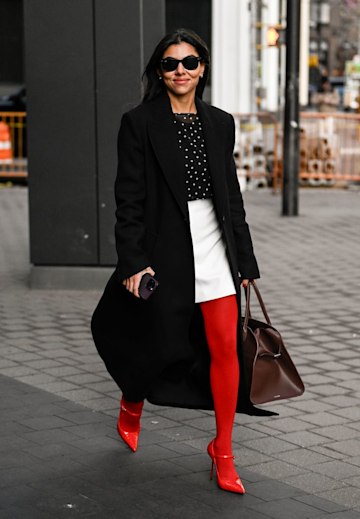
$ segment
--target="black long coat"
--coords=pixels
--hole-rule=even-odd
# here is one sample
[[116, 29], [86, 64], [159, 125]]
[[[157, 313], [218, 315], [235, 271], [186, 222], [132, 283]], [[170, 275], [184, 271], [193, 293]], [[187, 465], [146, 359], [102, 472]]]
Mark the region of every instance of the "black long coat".
[[[118, 264], [92, 317], [92, 332], [97, 349], [108, 370], [128, 400], [138, 401], [144, 398], [155, 404], [204, 409], [213, 409], [209, 378], [209, 356], [201, 313], [194, 301], [195, 291], [194, 260], [185, 187], [183, 157], [179, 148], [169, 98], [164, 94], [149, 102], [140, 105], [123, 116], [118, 138], [118, 170], [115, 187], [117, 208], [115, 229]], [[240, 310], [240, 275], [244, 278], [258, 278], [259, 274], [244, 210], [233, 158], [234, 134], [234, 122], [231, 115], [196, 99], [196, 106], [203, 128], [208, 162], [212, 181], [215, 207], [237, 293], [238, 304]], [[148, 267], [153, 267], [160, 285], [148, 301], [136, 298], [123, 287], [122, 280]], [[254, 409], [249, 400], [245, 373], [241, 373], [241, 380], [237, 411], [252, 414], [269, 414], [264, 410]], [[239, 309], [238, 344], [240, 371], [242, 362], [241, 343], [241, 315]]]

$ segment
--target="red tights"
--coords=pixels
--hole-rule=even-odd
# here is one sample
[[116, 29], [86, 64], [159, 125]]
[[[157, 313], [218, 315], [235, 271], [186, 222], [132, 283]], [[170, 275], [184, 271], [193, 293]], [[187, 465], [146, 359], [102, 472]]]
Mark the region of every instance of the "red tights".
[[[210, 381], [214, 404], [217, 432], [215, 442], [216, 455], [230, 455], [232, 451], [232, 432], [237, 402], [239, 382], [239, 366], [237, 354], [237, 333], [238, 307], [235, 295], [225, 297], [200, 303], [200, 307], [204, 318], [205, 331], [210, 354]], [[228, 459], [218, 459], [217, 462], [223, 475], [227, 474], [229, 478], [238, 478], [234, 468], [233, 461]], [[123, 413], [121, 420], [125, 429], [129, 431], [137, 430], [139, 419]], [[124, 400], [125, 406], [133, 413], [141, 415], [143, 402], [135, 403]]]
[[225, 297], [200, 303], [200, 307], [204, 318], [205, 331], [211, 359], [210, 370], [210, 380], [214, 404], [217, 434], [215, 442], [216, 454], [228, 455], [232, 453], [232, 432], [237, 402], [239, 382], [239, 364], [237, 354], [237, 333], [238, 307], [235, 295]]

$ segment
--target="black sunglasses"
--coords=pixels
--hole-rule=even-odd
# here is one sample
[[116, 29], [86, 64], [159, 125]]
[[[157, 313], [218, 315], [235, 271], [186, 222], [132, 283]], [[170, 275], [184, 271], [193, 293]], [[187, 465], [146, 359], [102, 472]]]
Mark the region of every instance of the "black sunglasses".
[[183, 67], [188, 70], [195, 70], [198, 66], [199, 62], [201, 62], [203, 58], [189, 55], [181, 60], [179, 60], [171, 57], [167, 58], [161, 59], [160, 64], [163, 71], [168, 72], [175, 71], [180, 63], [182, 63]]

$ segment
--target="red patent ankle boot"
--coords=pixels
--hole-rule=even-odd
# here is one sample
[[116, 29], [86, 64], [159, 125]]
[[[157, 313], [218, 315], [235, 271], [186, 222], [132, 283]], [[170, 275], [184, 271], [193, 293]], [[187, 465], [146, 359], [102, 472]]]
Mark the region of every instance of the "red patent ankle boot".
[[120, 404], [120, 412], [117, 424], [117, 429], [120, 436], [123, 440], [130, 448], [134, 452], [136, 452], [138, 444], [138, 440], [140, 431], [140, 420], [142, 412], [143, 402], [137, 403], [127, 402], [123, 397]]
[[212, 465], [210, 474], [210, 478], [212, 480], [214, 465], [217, 477], [217, 483], [220, 489], [227, 491], [236, 493], [241, 494], [245, 494], [245, 490], [243, 485], [238, 475], [236, 474], [237, 477], [231, 478], [222, 475], [217, 463], [217, 460], [221, 459], [224, 460], [228, 460], [233, 463], [234, 457], [233, 455], [219, 455], [215, 453], [214, 446], [214, 440], [212, 440], [208, 446], [207, 450], [210, 457], [212, 461]]

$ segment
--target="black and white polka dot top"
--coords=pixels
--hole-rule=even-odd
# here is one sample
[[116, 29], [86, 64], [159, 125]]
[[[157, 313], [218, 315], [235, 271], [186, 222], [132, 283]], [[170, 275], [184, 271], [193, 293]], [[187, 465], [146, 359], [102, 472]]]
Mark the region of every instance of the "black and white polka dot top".
[[174, 123], [176, 124], [179, 147], [183, 153], [184, 158], [186, 191], [188, 201], [211, 198], [213, 195], [211, 180], [207, 159], [204, 139], [201, 122], [199, 116], [193, 113], [176, 113], [174, 116]]

